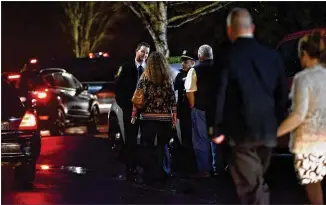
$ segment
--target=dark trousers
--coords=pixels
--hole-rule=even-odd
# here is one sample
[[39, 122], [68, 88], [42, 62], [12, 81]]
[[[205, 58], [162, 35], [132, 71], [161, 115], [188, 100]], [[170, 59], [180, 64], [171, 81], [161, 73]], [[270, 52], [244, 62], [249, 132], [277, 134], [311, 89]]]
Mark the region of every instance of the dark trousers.
[[264, 175], [267, 170], [269, 166], [272, 152], [272, 148], [262, 146], [256, 147], [246, 147], [236, 146], [232, 148], [230, 162], [229, 164], [230, 172], [237, 190], [238, 195], [242, 204], [260, 204], [269, 205], [269, 189], [264, 179]]
[[[141, 120], [140, 125], [141, 135], [143, 143], [142, 158], [142, 164], [144, 165], [144, 169], [145, 179], [152, 180], [163, 178], [166, 174], [163, 167], [163, 162], [165, 155], [165, 147], [169, 140], [171, 136], [172, 132], [172, 127], [171, 122], [151, 120]], [[155, 139], [157, 136], [157, 146], [154, 145]]]
[[127, 108], [123, 109], [123, 117], [125, 136], [125, 142], [123, 147], [122, 147], [120, 159], [125, 163], [127, 169], [135, 169], [138, 163], [138, 155], [137, 142], [137, 138], [139, 127], [139, 123], [137, 120], [135, 124], [132, 124], [131, 122], [132, 108]]
[[183, 107], [178, 110], [178, 115], [180, 123], [181, 136], [182, 140], [182, 160], [183, 164], [180, 166], [184, 167], [181, 170], [186, 174], [191, 174], [196, 172], [197, 170], [197, 166], [195, 153], [193, 148], [192, 137], [192, 128], [191, 113], [191, 109], [188, 107]]

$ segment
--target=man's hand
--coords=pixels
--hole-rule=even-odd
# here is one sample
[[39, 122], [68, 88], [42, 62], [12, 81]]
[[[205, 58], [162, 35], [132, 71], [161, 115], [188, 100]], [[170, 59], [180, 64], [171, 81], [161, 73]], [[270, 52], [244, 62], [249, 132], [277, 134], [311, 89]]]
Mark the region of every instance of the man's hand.
[[135, 124], [137, 119], [137, 117], [136, 116], [132, 116], [131, 119], [131, 124]]
[[212, 139], [212, 141], [216, 144], [220, 144], [225, 140], [225, 136], [223, 135], [219, 135], [221, 136], [217, 136]]

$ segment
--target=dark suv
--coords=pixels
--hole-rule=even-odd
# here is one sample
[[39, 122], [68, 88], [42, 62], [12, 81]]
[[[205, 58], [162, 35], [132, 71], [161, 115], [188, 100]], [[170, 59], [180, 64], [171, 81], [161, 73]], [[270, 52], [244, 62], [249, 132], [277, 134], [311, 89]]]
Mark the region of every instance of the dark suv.
[[36, 162], [40, 154], [41, 144], [41, 140], [40, 133], [37, 129], [37, 120], [36, 122], [37, 112], [33, 109], [27, 109], [20, 101], [16, 90], [9, 85], [6, 79], [2, 78], [1, 81], [1, 154], [1, 166], [9, 166], [15, 168], [15, 179], [16, 185], [20, 188], [32, 188], [35, 175], [36, 166]]
[[[19, 74], [13, 74], [7, 75], [8, 79], [18, 90], [21, 101], [28, 107], [34, 107], [37, 111], [38, 114], [39, 130], [50, 130], [52, 135], [63, 135], [67, 125], [87, 125], [88, 131], [90, 133], [96, 133], [99, 113], [99, 107], [97, 97], [91, 94], [87, 91], [88, 87], [83, 87], [81, 83], [71, 74], [62, 69], [54, 68], [50, 68], [39, 71], [26, 71]], [[14, 78], [10, 76], [15, 76]]]

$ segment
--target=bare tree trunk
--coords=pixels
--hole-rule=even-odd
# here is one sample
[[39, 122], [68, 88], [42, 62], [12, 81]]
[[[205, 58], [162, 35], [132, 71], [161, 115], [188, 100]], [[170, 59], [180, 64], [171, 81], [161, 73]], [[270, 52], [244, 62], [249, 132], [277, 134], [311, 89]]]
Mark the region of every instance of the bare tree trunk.
[[123, 4], [129, 7], [134, 13], [138, 18], [142, 20], [146, 28], [149, 32], [154, 42], [157, 51], [161, 52], [167, 57], [169, 57], [169, 50], [167, 40], [167, 28], [176, 28], [180, 27], [185, 24], [201, 17], [219, 10], [224, 7], [230, 4], [232, 2], [223, 2], [217, 1], [208, 3], [199, 7], [198, 7], [191, 12], [186, 12], [182, 14], [175, 15], [168, 18], [167, 14], [167, 10], [179, 5], [187, 4], [190, 2], [175, 2], [168, 1], [150, 2], [141, 1], [135, 2], [130, 2], [124, 1]]
[[167, 39], [167, 27], [168, 23], [167, 14], [167, 5], [162, 2], [157, 2], [157, 10], [160, 11], [156, 13], [156, 18], [153, 16], [151, 17], [150, 26], [148, 29], [150, 34], [152, 37], [155, 45], [156, 51], [158, 51], [162, 53], [167, 57], [169, 57], [169, 51]]

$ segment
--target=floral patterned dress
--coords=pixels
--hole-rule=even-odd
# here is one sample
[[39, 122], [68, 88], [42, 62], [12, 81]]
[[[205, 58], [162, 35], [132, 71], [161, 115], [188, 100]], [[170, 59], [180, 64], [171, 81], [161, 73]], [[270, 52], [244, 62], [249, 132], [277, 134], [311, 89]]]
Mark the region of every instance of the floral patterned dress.
[[137, 111], [140, 113], [140, 120], [151, 120], [168, 121], [172, 121], [172, 114], [176, 112], [176, 99], [175, 94], [173, 89], [173, 85], [172, 81], [167, 81], [161, 84], [155, 84], [151, 82], [145, 73], [143, 73], [138, 83], [137, 88], [143, 89], [144, 93], [144, 100], [145, 104], [143, 108]]

